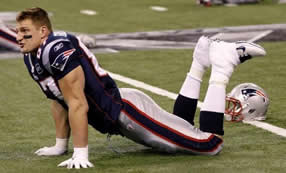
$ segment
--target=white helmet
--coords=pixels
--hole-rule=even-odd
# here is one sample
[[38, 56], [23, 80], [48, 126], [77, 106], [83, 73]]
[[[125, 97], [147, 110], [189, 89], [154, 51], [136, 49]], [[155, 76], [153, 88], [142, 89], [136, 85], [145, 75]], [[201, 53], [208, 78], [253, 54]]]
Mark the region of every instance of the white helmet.
[[255, 120], [265, 120], [266, 118], [266, 114], [269, 104], [269, 98], [265, 91], [260, 87], [252, 83], [243, 83], [233, 88], [231, 92], [226, 96], [226, 100], [225, 119], [229, 121]]

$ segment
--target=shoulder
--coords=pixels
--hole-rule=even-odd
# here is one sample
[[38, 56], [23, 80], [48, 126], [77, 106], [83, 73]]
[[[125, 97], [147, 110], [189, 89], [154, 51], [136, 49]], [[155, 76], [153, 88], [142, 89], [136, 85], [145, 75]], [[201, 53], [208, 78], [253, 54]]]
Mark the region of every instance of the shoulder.
[[76, 48], [76, 47], [73, 42], [73, 39], [77, 39], [73, 36], [65, 32], [59, 31], [61, 32], [54, 32], [49, 35], [47, 39], [40, 47], [38, 51], [37, 57], [40, 59], [52, 59], [56, 56], [62, 53], [66, 53], [66, 51]]
[[42, 44], [38, 51], [37, 57], [42, 60], [43, 65], [51, 72], [52, 71], [48, 69], [54, 68], [62, 70], [64, 63], [65, 65], [70, 56], [76, 52], [76, 47], [73, 42], [73, 39], [77, 39], [73, 36], [65, 32], [54, 32], [49, 35], [49, 36], [46, 41]]
[[54, 52], [60, 50], [63, 46], [65, 44], [70, 44], [71, 42], [71, 41], [68, 36], [66, 32], [55, 32], [51, 33], [41, 46], [40, 49], [41, 54], [37, 56], [43, 55], [41, 56], [49, 55], [50, 52]]

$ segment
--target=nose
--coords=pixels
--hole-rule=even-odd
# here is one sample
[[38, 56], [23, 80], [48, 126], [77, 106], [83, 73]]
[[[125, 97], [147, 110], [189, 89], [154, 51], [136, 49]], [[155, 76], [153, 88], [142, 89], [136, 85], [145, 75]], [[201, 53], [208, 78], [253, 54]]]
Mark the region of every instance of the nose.
[[23, 40], [23, 34], [17, 33], [16, 40], [19, 42]]

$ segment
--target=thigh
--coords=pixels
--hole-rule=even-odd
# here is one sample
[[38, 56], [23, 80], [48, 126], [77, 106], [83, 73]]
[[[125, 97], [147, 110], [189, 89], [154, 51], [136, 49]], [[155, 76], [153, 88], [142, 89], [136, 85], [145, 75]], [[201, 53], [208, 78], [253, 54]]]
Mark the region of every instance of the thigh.
[[127, 90], [120, 90], [123, 99], [124, 107], [119, 117], [119, 123], [121, 127], [121, 132], [127, 137], [134, 141], [159, 150], [168, 152], [185, 151], [197, 154], [215, 154], [222, 149], [222, 140], [211, 134], [202, 132], [186, 121], [174, 115], [167, 112], [161, 108], [148, 96], [140, 91], [129, 89]]

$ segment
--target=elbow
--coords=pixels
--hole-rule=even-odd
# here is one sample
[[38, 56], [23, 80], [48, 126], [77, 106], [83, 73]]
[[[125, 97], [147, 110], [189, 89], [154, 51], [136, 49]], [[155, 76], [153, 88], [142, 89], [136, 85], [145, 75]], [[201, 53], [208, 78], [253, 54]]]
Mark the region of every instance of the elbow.
[[85, 102], [81, 102], [78, 106], [78, 108], [82, 110], [82, 112], [87, 113], [89, 109], [89, 107], [87, 103], [88, 102], [83, 101]]
[[80, 106], [83, 110], [83, 112], [87, 113], [89, 109], [89, 107], [87, 103], [86, 102], [80, 105]]

